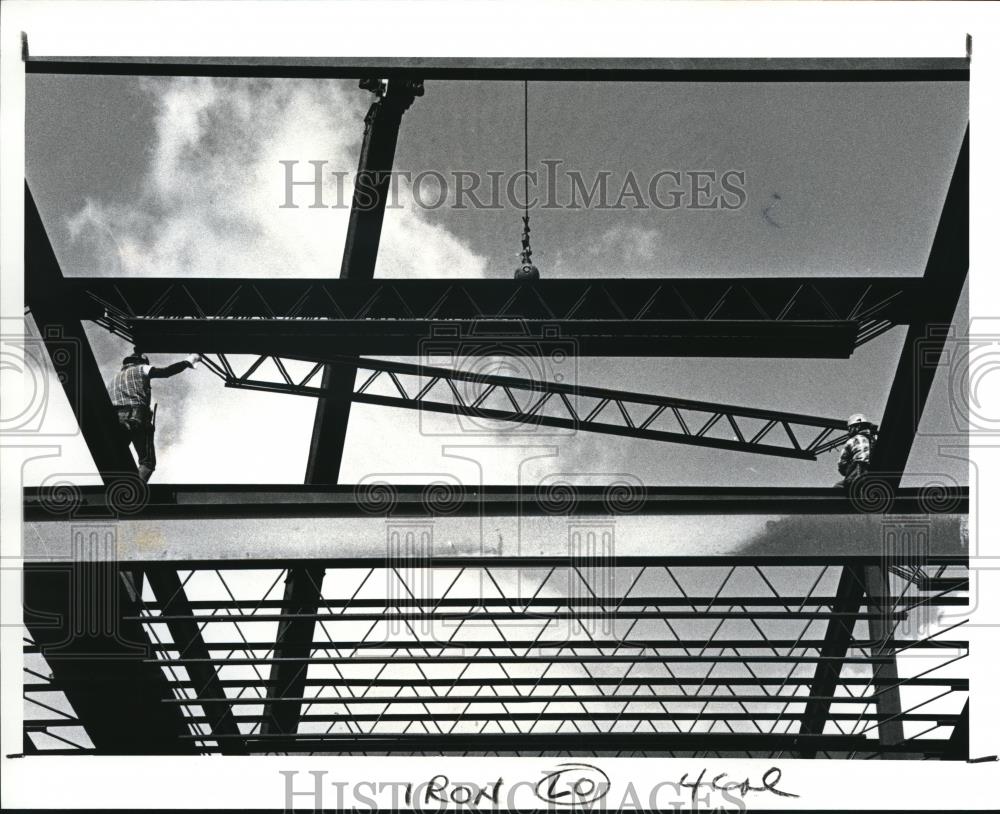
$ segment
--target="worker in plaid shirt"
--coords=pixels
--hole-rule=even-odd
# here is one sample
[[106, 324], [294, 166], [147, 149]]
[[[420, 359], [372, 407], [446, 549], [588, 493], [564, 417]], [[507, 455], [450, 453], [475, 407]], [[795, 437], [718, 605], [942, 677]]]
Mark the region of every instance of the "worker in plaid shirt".
[[840, 484], [847, 487], [866, 474], [869, 469], [871, 452], [876, 436], [876, 426], [868, 422], [863, 414], [854, 414], [848, 420], [849, 439], [842, 449], [838, 467], [839, 473], [845, 477]]
[[147, 357], [137, 351], [124, 359], [122, 368], [113, 378], [109, 390], [120, 424], [125, 431], [138, 456], [139, 476], [144, 482], [149, 480], [156, 466], [153, 413], [151, 409], [151, 379], [171, 377], [194, 366], [200, 359], [199, 355], [193, 354], [180, 361], [164, 367], [151, 366]]

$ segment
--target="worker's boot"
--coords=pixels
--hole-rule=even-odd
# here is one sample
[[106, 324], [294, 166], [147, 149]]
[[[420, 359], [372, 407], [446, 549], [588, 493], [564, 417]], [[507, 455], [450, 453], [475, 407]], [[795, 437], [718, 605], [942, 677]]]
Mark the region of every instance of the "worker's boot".
[[144, 483], [148, 482], [154, 470], [149, 467], [144, 465], [140, 465], [138, 469], [138, 473], [140, 478]]

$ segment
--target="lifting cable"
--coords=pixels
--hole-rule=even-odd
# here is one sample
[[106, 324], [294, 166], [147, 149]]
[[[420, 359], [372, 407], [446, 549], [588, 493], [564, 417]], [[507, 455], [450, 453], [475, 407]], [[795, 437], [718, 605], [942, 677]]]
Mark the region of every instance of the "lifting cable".
[[521, 240], [520, 264], [515, 273], [515, 279], [535, 280], [539, 279], [539, 272], [536, 266], [531, 262], [532, 252], [530, 244], [530, 219], [528, 201], [529, 188], [528, 183], [528, 162], [529, 154], [528, 131], [528, 83], [526, 79], [523, 84], [523, 117], [524, 129], [523, 133], [524, 155], [524, 168], [523, 172], [524, 186], [524, 202], [523, 229]]

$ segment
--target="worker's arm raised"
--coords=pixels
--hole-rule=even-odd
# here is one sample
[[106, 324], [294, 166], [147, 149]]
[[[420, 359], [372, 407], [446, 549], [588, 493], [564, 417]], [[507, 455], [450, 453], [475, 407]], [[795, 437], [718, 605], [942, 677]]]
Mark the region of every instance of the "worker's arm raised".
[[149, 378], [165, 378], [173, 376], [189, 368], [193, 368], [195, 364], [200, 358], [198, 354], [193, 354], [180, 361], [176, 362], [162, 368], [158, 367], [150, 366], [148, 372]]

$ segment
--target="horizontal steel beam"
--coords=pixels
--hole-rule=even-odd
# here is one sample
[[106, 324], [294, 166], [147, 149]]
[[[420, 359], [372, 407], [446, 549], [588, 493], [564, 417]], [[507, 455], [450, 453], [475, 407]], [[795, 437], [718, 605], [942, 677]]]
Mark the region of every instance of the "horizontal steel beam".
[[[567, 686], [566, 677], [543, 677], [511, 678], [488, 675], [477, 678], [384, 678], [370, 679], [306, 678], [305, 686], [331, 688], [398, 688], [402, 686], [427, 688], [478, 687], [491, 686], [504, 687]], [[689, 686], [692, 682], [691, 677], [679, 676], [591, 676], [585, 679], [579, 676], [573, 677], [573, 687], [578, 688], [587, 686], [632, 687]], [[757, 677], [709, 675], [696, 681], [701, 686], [767, 686], [788, 687], [812, 685], [813, 676]], [[970, 687], [968, 679], [945, 676], [932, 676], [905, 680], [908, 687], [944, 687], [956, 691], [967, 692]], [[884, 687], [893, 683], [882, 676], [872, 677], [841, 677], [839, 685], [867, 688]], [[222, 686], [232, 688], [265, 686], [267, 678], [221, 679]], [[190, 689], [194, 686], [192, 681], [174, 680], [169, 682], [169, 687]], [[38, 684], [26, 685], [26, 689], [38, 692], [41, 688]], [[110, 681], [116, 684], [125, 684], [111, 677]], [[80, 692], [88, 691], [87, 687], [81, 687]]]
[[[461, 752], [554, 751], [566, 753], [613, 751], [658, 751], [691, 750], [701, 753], [713, 751], [761, 751], [768, 752], [813, 750], [880, 754], [889, 752], [940, 755], [950, 747], [946, 739], [918, 739], [893, 746], [881, 745], [877, 740], [860, 735], [808, 735], [769, 733], [658, 733], [642, 732], [576, 733], [417, 734], [387, 735], [301, 733], [297, 735], [252, 736], [247, 739], [251, 751], [339, 753], [348, 752]], [[209, 740], [203, 736], [189, 736], [194, 740]]]
[[528, 282], [509, 279], [374, 279], [109, 277], [69, 277], [61, 291], [51, 293], [55, 303], [81, 319], [96, 319], [106, 312], [111, 318], [126, 320], [148, 318], [318, 320], [499, 320], [660, 322], [665, 321], [866, 322], [884, 318], [898, 325], [917, 315], [925, 285], [919, 277], [823, 277], [799, 277], [542, 279]]
[[921, 298], [921, 281], [907, 278], [809, 278], [707, 278], [515, 281], [511, 280], [335, 280], [271, 279], [75, 278], [53, 295], [53, 307], [96, 321], [149, 350], [278, 354], [292, 356], [321, 348], [328, 353], [422, 354], [637, 355], [813, 356], [847, 358], [855, 346], [909, 319]]
[[[373, 598], [346, 597], [317, 599], [315, 603], [317, 608], [345, 609], [376, 608], [421, 608], [431, 604], [435, 609], [444, 608], [496, 607], [503, 608], [525, 605], [535, 608], [563, 607], [569, 605], [616, 608], [639, 607], [679, 607], [752, 605], [758, 607], [802, 608], [835, 606], [838, 602], [835, 596], [799, 596], [790, 594], [779, 596], [744, 595], [708, 596], [671, 596], [634, 594], [622, 597], [590, 595], [573, 598], [561, 596], [505, 597], [446, 596], [430, 600], [413, 597]], [[254, 615], [265, 608], [283, 608], [282, 600], [260, 600], [256, 599], [234, 600], [213, 599], [189, 601], [188, 607], [193, 610], [249, 610]], [[894, 605], [902, 610], [914, 606], [956, 606], [969, 604], [967, 597], [938, 595], [919, 597], [901, 597]], [[432, 647], [469, 647], [473, 645], [464, 640], [444, 643], [431, 643]], [[406, 645], [389, 640], [359, 645], [370, 647], [400, 647]], [[679, 641], [656, 642], [640, 640], [641, 646], [681, 646]], [[522, 642], [521, 646], [556, 646], [553, 642], [533, 641]], [[158, 602], [144, 602], [144, 609], [161, 610], [166, 606]], [[576, 643], [581, 647], [598, 647], [598, 642], [589, 640]], [[209, 649], [231, 649], [220, 643], [208, 644]], [[637, 646], [634, 639], [630, 644], [615, 642], [607, 646]], [[516, 641], [502, 640], [507, 647], [518, 646]], [[883, 645], [882, 640], [873, 641], [868, 646]], [[250, 647], [250, 643], [245, 642], [231, 647]], [[807, 647], [803, 641], [795, 647]], [[847, 643], [858, 646], [851, 638]], [[481, 646], [494, 646], [496, 641]]]
[[524, 487], [459, 485], [443, 478], [424, 485], [394, 484], [379, 480], [353, 485], [319, 486], [289, 485], [151, 485], [138, 501], [119, 503], [117, 491], [98, 486], [27, 487], [23, 491], [24, 518], [29, 522], [54, 522], [68, 519], [193, 519], [323, 517], [363, 518], [446, 517], [606, 516], [754, 514], [809, 515], [891, 514], [896, 515], [968, 514], [968, 486], [905, 488], [890, 493], [855, 496], [833, 487], [652, 487], [621, 477], [604, 486], [580, 485], [559, 481]]
[[[967, 498], [962, 488], [940, 495], [905, 490], [882, 505], [861, 506], [835, 489], [769, 490], [642, 489], [641, 485], [623, 484], [607, 489], [559, 487], [518, 491], [502, 487], [464, 488], [441, 482], [424, 487], [397, 487], [379, 482], [352, 487], [150, 487], [148, 500], [116, 506], [117, 494], [98, 487], [78, 487], [73, 495], [50, 495], [44, 490], [25, 490], [25, 559], [54, 562], [72, 556], [72, 537], [96, 526], [113, 535], [118, 559], [156, 569], [168, 561], [185, 567], [288, 568], [301, 564], [331, 567], [385, 567], [389, 559], [413, 567], [571, 567], [587, 561], [606, 566], [717, 563], [835, 563], [898, 556], [908, 561], [914, 534], [931, 561], [964, 563], [969, 557], [964, 528]], [[404, 541], [411, 536], [420, 543], [411, 553]], [[730, 516], [721, 527], [712, 518], [721, 512]], [[292, 518], [297, 532], [287, 533]], [[597, 540], [597, 549], [584, 542]]]
[[368, 77], [515, 81], [520, 80], [568, 81], [829, 82], [969, 81], [969, 60], [965, 58], [523, 58], [497, 57], [463, 58], [375, 57], [209, 57], [191, 56], [131, 57], [29, 56], [25, 66], [27, 73], [50, 74], [315, 78], [363, 78]]
[[[149, 352], [200, 353], [271, 353], [286, 356], [303, 355], [317, 348], [330, 352], [423, 356], [450, 345], [452, 352], [465, 356], [500, 355], [543, 356], [552, 337], [558, 337], [571, 356], [634, 357], [682, 356], [772, 358], [850, 358], [858, 333], [856, 323], [840, 321], [739, 321], [525, 320], [521, 319], [441, 320], [377, 319], [353, 320], [190, 319], [140, 319], [130, 320], [130, 334], [135, 345]], [[454, 331], [454, 338], [442, 339], [440, 330]]]
[[[878, 612], [841, 613], [787, 610], [776, 611], [754, 610], [735, 610], [727, 607], [723, 610], [676, 610], [666, 611], [601, 609], [597, 610], [572, 609], [546, 613], [529, 609], [521, 611], [500, 612], [433, 613], [429, 612], [396, 613], [385, 611], [374, 613], [314, 614], [227, 614], [222, 616], [202, 615], [199, 620], [204, 624], [230, 624], [234, 622], [270, 622], [297, 619], [313, 619], [330, 623], [366, 621], [381, 622], [415, 621], [446, 622], [478, 620], [491, 621], [545, 621], [593, 619], [597, 620], [616, 619], [789, 619], [826, 620], [847, 618], [872, 620], [878, 617]], [[451, 662], [510, 660], [511, 656], [455, 657], [428, 656], [432, 661]], [[398, 657], [390, 655], [366, 657], [352, 656], [347, 660], [357, 663], [381, 663]], [[635, 656], [616, 657], [626, 661], [698, 659], [694, 657]], [[179, 617], [164, 614], [155, 618], [127, 617], [130, 621], [142, 621], [148, 624], [177, 621]], [[247, 663], [272, 663], [273, 657], [247, 658]], [[901, 610], [885, 616], [891, 620], [904, 620], [907, 614]], [[610, 657], [594, 654], [580, 658], [600, 661]], [[740, 657], [736, 660], [766, 660], [779, 657]], [[297, 660], [329, 661], [318, 657], [302, 657]], [[236, 664], [240, 658], [216, 660]], [[726, 660], [726, 657], [710, 656], [706, 660]], [[516, 656], [518, 660], [533, 660], [526, 656]], [[544, 662], [558, 657], [538, 657]], [[725, 607], [725, 602], [720, 600], [719, 607]]]
[[[679, 639], [675, 640], [639, 639], [625, 639], [521, 640], [499, 638], [491, 640], [405, 640], [389, 639], [385, 641], [359, 640], [321, 640], [310, 644], [312, 649], [337, 650], [355, 650], [419, 648], [427, 650], [451, 650], [496, 648], [534, 650], [564, 649], [571, 646], [574, 651], [607, 648], [620, 650], [654, 648], [691, 648], [700, 649], [708, 646], [719, 649], [738, 648], [786, 648], [819, 650], [825, 642], [819, 640], [799, 639]], [[967, 649], [968, 640], [934, 639], [914, 640], [896, 639], [887, 641], [857, 640], [851, 642], [851, 648], [866, 648], [877, 647], [919, 649]], [[272, 650], [274, 641], [214, 641], [206, 646], [209, 651], [235, 651]], [[159, 652], [178, 652], [178, 647], [170, 643], [160, 643], [153, 648]], [[231, 606], [206, 600], [203, 609], [221, 609]], [[797, 598], [788, 598], [788, 606], [799, 604]], [[23, 652], [35, 652], [37, 648], [26, 645]], [[393, 600], [382, 604], [397, 607], [400, 603]], [[434, 599], [433, 604], [440, 604], [440, 600]], [[934, 604], [920, 601], [921, 605]]]
[[[419, 697], [400, 695], [372, 696], [307, 696], [276, 699], [275, 704], [307, 702], [314, 706], [349, 704], [351, 706], [371, 704], [385, 705], [418, 703], [422, 706], [442, 704], [519, 704], [639, 702], [652, 703], [693, 703], [708, 704], [759, 703], [801, 705], [813, 699], [827, 701], [839, 705], [855, 706], [872, 704], [872, 696], [841, 696], [822, 698], [811, 696], [776, 692], [771, 694], [701, 694], [693, 692], [687, 694], [643, 693], [613, 693], [587, 694], [576, 692], [578, 680], [575, 676], [570, 684], [563, 678], [564, 694], [498, 695], [432, 695], [424, 694]], [[230, 706], [260, 706], [260, 698], [231, 698]], [[187, 699], [167, 698], [162, 703], [178, 705], [191, 703]]]
[[[667, 721], [778, 721], [789, 722], [802, 720], [802, 714], [791, 712], [675, 712], [596, 711], [579, 709], [574, 711], [506, 713], [487, 712], [435, 713], [306, 714], [300, 718], [300, 723], [464, 723], [494, 721], [510, 722], [571, 721], [589, 722], [604, 721], [662, 722]], [[943, 726], [955, 726], [959, 715], [924, 713], [910, 713], [900, 717], [903, 722], [928, 722]], [[79, 725], [75, 722], [46, 719], [28, 719], [23, 724], [28, 731], [43, 731], [49, 727], [65, 727]], [[828, 719], [854, 723], [865, 721], [881, 721], [878, 713], [832, 713]], [[261, 724], [268, 720], [264, 715], [235, 715], [235, 722], [243, 724]], [[189, 721], [201, 724], [211, 722], [207, 716], [193, 715]], [[413, 698], [404, 699], [411, 704], [423, 702]], [[572, 702], [572, 698], [563, 698], [562, 703]], [[494, 703], [506, 703], [498, 699]], [[383, 730], [384, 735], [391, 734]]]

